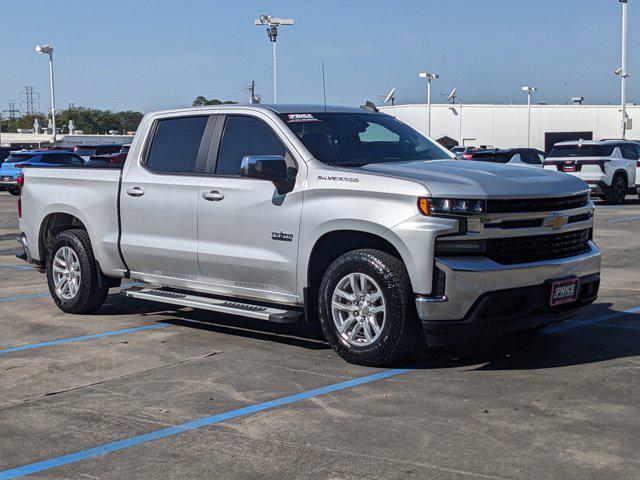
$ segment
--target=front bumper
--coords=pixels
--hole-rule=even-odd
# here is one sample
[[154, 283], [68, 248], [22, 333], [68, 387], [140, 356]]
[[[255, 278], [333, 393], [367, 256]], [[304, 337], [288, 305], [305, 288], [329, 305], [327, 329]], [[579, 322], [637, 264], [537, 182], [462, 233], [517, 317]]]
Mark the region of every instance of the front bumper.
[[[601, 254], [593, 242], [589, 242], [590, 251], [573, 257], [524, 264], [502, 265], [485, 258], [436, 258], [436, 265], [446, 276], [444, 295], [439, 297], [419, 296], [416, 300], [418, 315], [422, 322], [429, 344], [443, 344], [466, 343], [466, 336], [472, 339], [541, 326], [564, 320], [571, 311], [594, 301], [598, 291]], [[549, 280], [562, 278], [573, 276], [581, 278], [583, 285], [590, 284], [588, 288], [583, 288], [581, 296], [576, 302], [552, 309], [546, 305], [546, 285]], [[499, 304], [501, 298], [520, 298], [510, 306], [510, 310], [503, 312], [491, 312], [487, 305], [489, 301]]]

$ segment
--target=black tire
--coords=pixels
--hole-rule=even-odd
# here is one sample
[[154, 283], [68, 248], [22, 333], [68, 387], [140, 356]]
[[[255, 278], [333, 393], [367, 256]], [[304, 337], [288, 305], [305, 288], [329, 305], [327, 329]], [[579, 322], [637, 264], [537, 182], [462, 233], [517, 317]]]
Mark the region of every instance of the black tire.
[[628, 187], [624, 176], [620, 174], [615, 174], [611, 185], [607, 191], [605, 197], [606, 203], [614, 205], [618, 205], [623, 204], [625, 200]]
[[14, 196], [18, 196], [19, 194], [19, 189], [17, 188], [9, 188], [7, 189], [10, 194]]
[[[380, 367], [389, 365], [411, 357], [419, 345], [425, 345], [424, 335], [417, 315], [410, 281], [404, 265], [400, 259], [381, 251], [370, 249], [362, 249], [349, 252], [341, 256], [332, 263], [325, 273], [320, 286], [319, 299], [320, 322], [325, 336], [328, 342], [338, 355], [348, 362], [360, 365]], [[347, 342], [338, 331], [332, 318], [332, 296], [335, 288], [346, 275], [357, 272], [364, 273], [373, 279], [379, 285], [383, 295], [386, 308], [385, 321], [379, 336], [374, 342], [366, 346], [356, 346]]]
[[[88, 233], [84, 230], [78, 229], [64, 230], [56, 236], [47, 257], [46, 268], [47, 281], [50, 293], [57, 306], [66, 313], [81, 314], [94, 312], [102, 306], [108, 294], [108, 288], [101, 288], [98, 279], [98, 272]], [[71, 248], [76, 255], [80, 265], [80, 283], [77, 293], [70, 299], [61, 298], [56, 291], [53, 273], [53, 264], [56, 253], [64, 246]]]

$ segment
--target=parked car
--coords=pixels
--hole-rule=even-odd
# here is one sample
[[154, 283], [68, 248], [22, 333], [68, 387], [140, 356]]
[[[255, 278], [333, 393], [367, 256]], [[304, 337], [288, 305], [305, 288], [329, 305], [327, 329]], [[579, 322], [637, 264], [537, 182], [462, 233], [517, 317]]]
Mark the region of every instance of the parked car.
[[130, 297], [283, 323], [319, 320], [329, 344], [347, 361], [367, 365], [387, 365], [408, 357], [419, 345], [464, 344], [515, 331], [537, 329], [563, 320], [597, 298], [601, 253], [592, 241], [593, 210], [588, 187], [580, 178], [542, 169], [508, 167], [501, 164], [454, 160], [452, 153], [392, 116], [354, 108], [313, 106], [218, 106], [149, 113], [143, 118], [122, 171], [108, 168], [59, 169], [25, 168], [19, 206], [21, 257], [45, 271], [52, 299], [64, 312], [80, 314], [98, 311], [110, 288], [126, 277], [147, 285], [126, 290]]
[[451, 149], [452, 152], [458, 156], [459, 156], [465, 159], [470, 159], [472, 154], [477, 150], [477, 147], [469, 146], [456, 146]]
[[470, 155], [470, 159], [474, 160], [523, 166], [543, 167], [545, 157], [545, 153], [537, 149], [525, 148], [512, 148], [508, 149], [482, 150], [474, 152]]
[[8, 158], [0, 166], [0, 186], [2, 186], [12, 194], [17, 196], [19, 193], [18, 178], [21, 174], [24, 167], [43, 166], [51, 167], [60, 166], [82, 166], [84, 162], [82, 158], [68, 151], [56, 150], [46, 152], [38, 151], [26, 151], [12, 152]]
[[103, 166], [119, 166], [123, 165], [126, 159], [127, 153], [129, 151], [130, 145], [123, 145], [119, 152], [115, 153], [99, 155], [90, 157], [88, 164], [90, 166], [102, 165]]
[[85, 161], [89, 161], [91, 156], [98, 156], [120, 152], [120, 151], [123, 146], [122, 144], [97, 144], [93, 145], [79, 145], [73, 148], [73, 152], [77, 155], [81, 156]]
[[636, 193], [640, 196], [640, 142], [621, 140], [604, 140], [602, 141], [592, 141], [562, 142], [555, 145], [545, 161], [545, 168], [565, 172], [583, 179], [589, 185], [593, 196], [601, 197], [611, 204], [622, 204], [628, 194]]

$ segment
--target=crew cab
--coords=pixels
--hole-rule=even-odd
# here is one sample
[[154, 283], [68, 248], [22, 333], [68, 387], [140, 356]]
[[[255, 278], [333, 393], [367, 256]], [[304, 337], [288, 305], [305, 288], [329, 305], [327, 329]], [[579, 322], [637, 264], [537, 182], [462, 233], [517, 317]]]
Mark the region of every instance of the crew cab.
[[388, 365], [427, 345], [464, 344], [519, 330], [535, 330], [565, 319], [597, 298], [601, 254], [592, 240], [593, 210], [588, 187], [580, 178], [541, 169], [508, 167], [493, 163], [457, 161], [447, 150], [394, 117], [369, 109], [317, 106], [223, 105], [148, 113], [142, 120], [122, 168], [25, 168], [19, 203], [21, 256], [46, 274], [51, 296], [60, 309], [69, 313], [98, 312], [110, 288], [128, 278], [144, 284], [124, 290], [125, 296], [278, 322], [319, 321], [329, 344], [347, 361], [365, 365]]
[[603, 140], [597, 141], [562, 142], [555, 145], [545, 161], [545, 169], [562, 171], [583, 179], [590, 187], [592, 196], [603, 197], [609, 204], [622, 204], [628, 194], [637, 193], [640, 197], [640, 178], [638, 178], [638, 169], [640, 169], [640, 143], [632, 141], [620, 140]]

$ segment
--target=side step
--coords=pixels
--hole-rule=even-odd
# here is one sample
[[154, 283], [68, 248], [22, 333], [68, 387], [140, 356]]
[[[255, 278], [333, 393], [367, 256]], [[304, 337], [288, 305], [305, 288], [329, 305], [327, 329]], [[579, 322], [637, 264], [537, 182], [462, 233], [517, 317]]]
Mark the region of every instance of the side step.
[[133, 288], [122, 291], [127, 297], [136, 298], [170, 304], [183, 306], [252, 318], [278, 323], [296, 323], [304, 321], [304, 313], [301, 311], [281, 309], [207, 297], [187, 294], [165, 290], [149, 288], [137, 289]]

